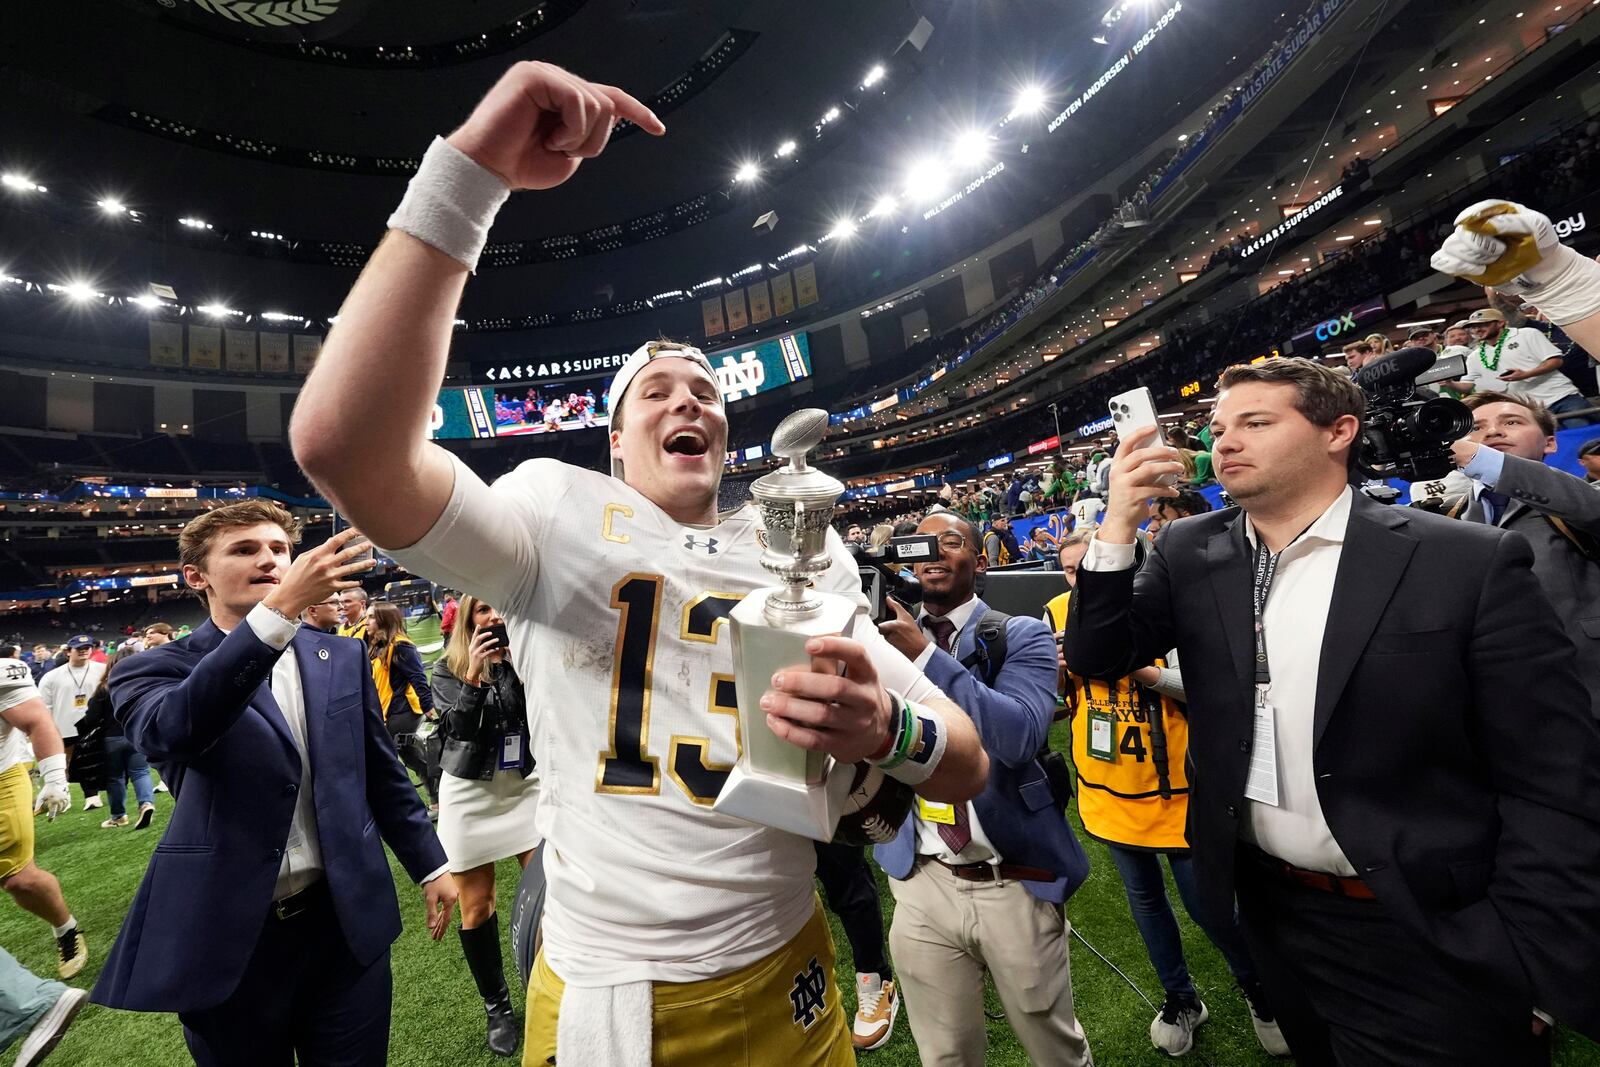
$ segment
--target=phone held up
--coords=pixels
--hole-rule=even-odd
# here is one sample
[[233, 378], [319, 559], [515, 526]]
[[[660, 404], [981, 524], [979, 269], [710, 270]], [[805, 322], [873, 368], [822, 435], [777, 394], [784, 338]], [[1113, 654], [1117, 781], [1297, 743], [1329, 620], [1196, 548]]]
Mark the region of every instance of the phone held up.
[[[1148, 387], [1142, 386], [1111, 397], [1108, 406], [1113, 422], [1113, 428], [1120, 439], [1125, 439], [1136, 432], [1148, 427], [1155, 429], [1156, 435], [1146, 447], [1159, 446], [1165, 443], [1163, 438], [1153, 397]], [[1175, 484], [1179, 478], [1176, 474], [1162, 476], [1161, 483], [1165, 485]]]

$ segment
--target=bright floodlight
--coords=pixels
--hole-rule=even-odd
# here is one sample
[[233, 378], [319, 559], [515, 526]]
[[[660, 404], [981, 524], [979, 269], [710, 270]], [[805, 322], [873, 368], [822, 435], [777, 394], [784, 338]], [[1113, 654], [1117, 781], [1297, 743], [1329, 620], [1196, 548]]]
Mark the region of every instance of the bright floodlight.
[[829, 231], [828, 236], [835, 239], [848, 237], [852, 235], [856, 232], [856, 225], [854, 221], [847, 218], [837, 221], [831, 230]]
[[987, 157], [991, 148], [991, 141], [986, 133], [974, 130], [959, 135], [952, 146], [952, 160], [961, 165], [977, 165], [982, 163]]
[[59, 291], [75, 302], [82, 302], [93, 298], [99, 295], [90, 285], [81, 281], [71, 281], [59, 287]]
[[1027, 86], [1017, 93], [1010, 115], [1013, 117], [1026, 114], [1035, 114], [1042, 110], [1046, 102], [1044, 90], [1037, 86]]
[[775, 152], [775, 157], [782, 158], [791, 156], [797, 151], [797, 143], [793, 140], [786, 140], [779, 145]]
[[130, 302], [147, 309], [154, 309], [162, 306], [162, 301], [158, 298], [154, 296], [146, 294], [133, 297], [130, 298]]
[[885, 67], [879, 64], [873, 66], [867, 73], [863, 79], [862, 84], [862, 88], [869, 88], [882, 80], [886, 73]]
[[44, 191], [44, 187], [36, 185], [31, 179], [13, 172], [9, 172], [0, 176], [0, 183], [11, 189], [27, 192]]
[[735, 181], [742, 182], [749, 182], [754, 180], [758, 177], [760, 172], [758, 166], [753, 162], [744, 162], [737, 169], [735, 175]]
[[935, 199], [944, 191], [948, 182], [948, 177], [943, 167], [935, 160], [925, 159], [914, 164], [907, 172], [905, 182], [905, 193], [908, 198], [923, 202]]
[[222, 305], [213, 303], [199, 306], [198, 310], [207, 315], [213, 317], [220, 317], [239, 314], [239, 312]]
[[866, 216], [869, 218], [886, 216], [893, 213], [897, 205], [897, 199], [891, 195], [886, 195], [881, 197], [876, 201]]
[[121, 215], [127, 212], [127, 208], [119, 201], [113, 198], [104, 198], [96, 201], [97, 205], [105, 214], [114, 216]]

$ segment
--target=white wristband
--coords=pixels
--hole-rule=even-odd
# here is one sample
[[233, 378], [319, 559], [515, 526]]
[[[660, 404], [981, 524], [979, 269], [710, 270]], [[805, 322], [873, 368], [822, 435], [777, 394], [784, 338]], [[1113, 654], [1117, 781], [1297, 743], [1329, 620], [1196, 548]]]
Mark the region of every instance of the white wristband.
[[455, 259], [474, 273], [494, 218], [511, 191], [499, 177], [441, 138], [436, 136], [410, 182], [402, 202], [388, 220], [387, 227], [405, 232]]
[[[928, 780], [941, 762], [947, 748], [948, 732], [944, 718], [937, 709], [909, 701], [893, 691], [886, 691], [892, 699], [905, 709], [904, 744], [896, 744], [896, 750], [883, 760], [873, 761], [886, 775], [913, 787]], [[897, 741], [903, 736], [901, 731], [897, 731]]]
[[65, 754], [59, 753], [38, 760], [37, 767], [44, 782], [49, 785], [54, 781], [64, 785], [67, 781], [66, 758]]
[[[1564, 326], [1600, 313], [1600, 264], [1565, 245], [1560, 245], [1544, 262], [1521, 277], [1520, 294], [1559, 326]], [[1536, 282], [1531, 276], [1536, 274], [1540, 277]]]

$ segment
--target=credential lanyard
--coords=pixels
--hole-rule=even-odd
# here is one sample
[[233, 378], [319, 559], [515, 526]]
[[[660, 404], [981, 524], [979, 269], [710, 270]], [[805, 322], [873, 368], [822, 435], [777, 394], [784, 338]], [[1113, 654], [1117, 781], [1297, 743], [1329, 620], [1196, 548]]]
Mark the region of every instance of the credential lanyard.
[[1253, 575], [1253, 616], [1255, 648], [1254, 681], [1258, 688], [1258, 695], [1264, 697], [1265, 689], [1271, 682], [1269, 662], [1265, 638], [1264, 611], [1282, 554], [1291, 547], [1310, 530], [1309, 526], [1275, 554], [1270, 552], [1259, 532], [1257, 533]]

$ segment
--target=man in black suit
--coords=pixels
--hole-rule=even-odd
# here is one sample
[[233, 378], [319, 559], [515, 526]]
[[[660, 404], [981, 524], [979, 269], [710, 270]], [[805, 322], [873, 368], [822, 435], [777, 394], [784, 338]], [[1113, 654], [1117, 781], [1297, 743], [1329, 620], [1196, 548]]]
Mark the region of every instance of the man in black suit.
[[1534, 1008], [1594, 1037], [1600, 1032], [1600, 873], [1600, 732], [1577, 674], [1574, 652], [1538, 585], [1527, 540], [1506, 531], [1372, 502], [1348, 486], [1349, 455], [1360, 434], [1364, 402], [1353, 383], [1308, 360], [1280, 359], [1226, 371], [1213, 420], [1215, 471], [1237, 507], [1188, 519], [1164, 532], [1137, 570], [1135, 534], [1149, 498], [1174, 495], [1166, 481], [1182, 469], [1176, 452], [1136, 433], [1117, 450], [1106, 514], [1081, 567], [1063, 652], [1073, 672], [1118, 679], [1176, 646], [1183, 659], [1191, 725], [1192, 792], [1188, 832], [1204, 906], [1226, 916], [1237, 894], [1246, 935], [1293, 1053], [1303, 1066], [1535, 1064], [1549, 1060]]

